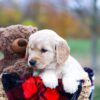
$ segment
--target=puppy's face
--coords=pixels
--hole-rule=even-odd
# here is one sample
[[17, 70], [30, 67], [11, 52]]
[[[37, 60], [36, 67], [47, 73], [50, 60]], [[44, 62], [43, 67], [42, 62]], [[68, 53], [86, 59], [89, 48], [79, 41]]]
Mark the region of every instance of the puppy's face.
[[63, 64], [66, 60], [69, 54], [69, 48], [68, 46], [62, 38], [60, 37], [54, 32], [50, 30], [42, 30], [40, 31], [39, 31], [35, 33], [30, 36], [29, 41], [26, 52], [26, 56], [28, 59], [28, 64], [29, 66], [34, 68], [35, 69], [43, 69], [47, 68], [50, 64], [54, 63]]
[[53, 61], [54, 61], [55, 55], [54, 50], [50, 42], [49, 41], [34, 39], [36, 40], [32, 39], [32, 41], [29, 41], [29, 48], [28, 53], [29, 51], [28, 61], [28, 65], [33, 67], [35, 69], [43, 69]]

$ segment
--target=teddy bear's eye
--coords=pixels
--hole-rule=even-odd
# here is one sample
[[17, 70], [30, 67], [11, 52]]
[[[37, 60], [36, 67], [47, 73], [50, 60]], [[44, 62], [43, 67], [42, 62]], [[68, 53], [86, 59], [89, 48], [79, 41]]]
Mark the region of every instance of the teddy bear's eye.
[[47, 52], [49, 50], [42, 48], [41, 51], [43, 53]]

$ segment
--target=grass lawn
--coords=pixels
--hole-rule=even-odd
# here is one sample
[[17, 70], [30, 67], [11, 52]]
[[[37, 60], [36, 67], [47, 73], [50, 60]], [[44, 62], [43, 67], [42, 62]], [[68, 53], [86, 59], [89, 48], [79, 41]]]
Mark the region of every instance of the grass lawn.
[[0, 59], [3, 58], [3, 55], [0, 51]]
[[[91, 51], [92, 43], [90, 39], [77, 39], [69, 38], [71, 39], [67, 39], [69, 45], [71, 49], [71, 53], [73, 54], [86, 55], [90, 53], [91, 55]], [[97, 52], [100, 53], [100, 38], [98, 41], [97, 48]]]
[[1, 52], [0, 54], [0, 58], [2, 56]]
[[95, 88], [94, 95], [94, 99], [92, 100], [100, 100], [100, 86], [96, 86]]

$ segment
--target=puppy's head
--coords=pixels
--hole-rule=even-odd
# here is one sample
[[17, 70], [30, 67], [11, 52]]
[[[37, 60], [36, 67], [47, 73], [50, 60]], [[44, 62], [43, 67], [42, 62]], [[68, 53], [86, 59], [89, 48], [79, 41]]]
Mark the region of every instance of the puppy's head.
[[63, 65], [67, 59], [69, 55], [70, 49], [69, 51], [69, 47], [65, 40], [63, 39], [54, 32], [55, 31], [44, 29], [46, 30], [42, 30], [38, 31], [30, 36], [29, 39], [29, 40], [26, 52], [26, 58], [28, 58], [28, 65], [34, 68], [35, 69], [42, 69], [46, 68], [53, 63], [55, 63], [59, 65]]

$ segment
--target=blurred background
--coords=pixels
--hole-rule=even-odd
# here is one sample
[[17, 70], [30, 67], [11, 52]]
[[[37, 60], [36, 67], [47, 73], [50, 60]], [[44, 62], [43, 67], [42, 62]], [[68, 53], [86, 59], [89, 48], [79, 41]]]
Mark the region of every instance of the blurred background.
[[[100, 0], [0, 0], [0, 27], [5, 27], [13, 24], [17, 24], [30, 25], [37, 26], [39, 30], [42, 29], [47, 28], [51, 29], [55, 31], [61, 36], [66, 39], [71, 49], [71, 54], [80, 62], [82, 66], [85, 66], [90, 67], [94, 69], [96, 75], [96, 79], [95, 83], [96, 87], [94, 95], [94, 100], [100, 100], [100, 75]], [[2, 55], [0, 52], [0, 57], [2, 57]]]

